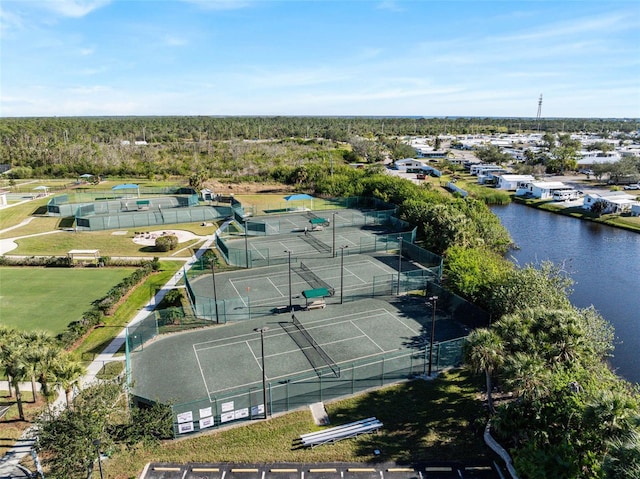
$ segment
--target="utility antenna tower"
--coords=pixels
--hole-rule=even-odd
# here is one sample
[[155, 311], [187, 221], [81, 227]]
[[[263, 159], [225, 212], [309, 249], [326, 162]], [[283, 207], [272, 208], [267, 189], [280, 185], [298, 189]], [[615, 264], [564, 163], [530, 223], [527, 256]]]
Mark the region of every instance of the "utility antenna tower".
[[540, 131], [540, 122], [541, 118], [542, 106], [543, 96], [541, 92], [538, 102], [538, 106], [536, 119], [537, 123], [537, 129], [539, 133]]

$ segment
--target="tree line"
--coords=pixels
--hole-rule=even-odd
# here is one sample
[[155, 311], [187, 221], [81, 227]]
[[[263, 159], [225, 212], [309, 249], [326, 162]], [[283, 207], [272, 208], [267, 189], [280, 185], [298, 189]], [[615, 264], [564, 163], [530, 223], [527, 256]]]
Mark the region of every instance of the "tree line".
[[87, 173], [102, 176], [142, 177], [149, 178], [190, 175], [204, 169], [212, 176], [227, 178], [259, 177], [274, 164], [296, 165], [323, 158], [333, 159], [348, 163], [360, 161], [373, 164], [386, 158], [398, 159], [413, 155], [414, 151], [400, 140], [407, 136], [434, 136], [450, 134], [489, 134], [539, 131], [540, 126], [551, 135], [557, 132], [596, 132], [605, 136], [615, 132], [623, 136], [638, 130], [640, 124], [637, 120], [557, 119], [542, 120], [542, 125], [532, 118], [441, 118], [369, 117], [72, 117], [68, 118], [0, 118], [0, 159], [11, 168], [13, 178], [48, 177], [76, 177]]

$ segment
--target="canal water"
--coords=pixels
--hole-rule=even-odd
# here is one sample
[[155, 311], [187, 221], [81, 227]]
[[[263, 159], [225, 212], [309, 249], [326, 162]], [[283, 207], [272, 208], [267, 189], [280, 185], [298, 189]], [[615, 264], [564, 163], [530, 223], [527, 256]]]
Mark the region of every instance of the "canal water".
[[562, 263], [575, 282], [570, 299], [575, 306], [583, 308], [593, 305], [615, 329], [615, 351], [610, 363], [619, 375], [632, 382], [640, 383], [640, 234], [624, 230], [547, 212], [518, 204], [512, 204], [505, 206], [494, 206], [492, 210], [508, 230], [519, 249], [510, 253], [511, 258], [521, 265], [549, 260], [555, 263]]

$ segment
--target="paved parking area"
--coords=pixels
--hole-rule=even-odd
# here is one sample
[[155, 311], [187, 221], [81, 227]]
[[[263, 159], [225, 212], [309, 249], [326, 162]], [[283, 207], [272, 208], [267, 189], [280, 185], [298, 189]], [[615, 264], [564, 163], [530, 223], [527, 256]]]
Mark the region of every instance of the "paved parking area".
[[150, 463], [145, 468], [139, 479], [451, 479], [502, 479], [494, 463], [442, 463], [429, 463], [406, 466], [391, 464], [347, 464], [343, 463], [313, 464], [286, 463], [274, 464], [190, 464], [183, 465], [166, 463]]

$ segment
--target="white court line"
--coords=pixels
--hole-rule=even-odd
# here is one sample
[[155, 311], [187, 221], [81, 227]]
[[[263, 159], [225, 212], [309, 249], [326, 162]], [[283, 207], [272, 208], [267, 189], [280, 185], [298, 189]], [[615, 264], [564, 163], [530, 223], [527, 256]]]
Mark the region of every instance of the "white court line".
[[285, 296], [273, 282], [271, 279], [272, 278], [267, 277], [267, 279], [278, 292], [281, 296], [281, 297], [285, 297]]
[[354, 321], [350, 321], [351, 324], [357, 329], [372, 343], [379, 349], [383, 352], [387, 352], [379, 345], [368, 335], [359, 327], [356, 325]]
[[210, 402], [211, 400], [211, 394], [209, 390], [205, 376], [200, 363], [197, 350], [195, 348], [195, 344], [193, 344], [194, 353], [196, 358], [197, 363], [202, 377], [205, 388], [207, 392], [207, 397], [208, 395]]
[[266, 257], [253, 245], [252, 244], [250, 248], [251, 252], [255, 252], [255, 253], [259, 254], [262, 259], [266, 259]]
[[234, 283], [232, 279], [229, 279], [229, 283], [231, 284], [233, 288], [236, 292], [238, 296], [241, 300], [245, 307], [247, 307], [247, 305], [243, 298], [240, 294]]
[[345, 271], [346, 271], [351, 275], [355, 277], [357, 279], [362, 283], [364, 284], [368, 284], [366, 281], [361, 278], [356, 274], [352, 272], [349, 268], [345, 267]]
[[[319, 324], [331, 321], [331, 324], [336, 324], [350, 323], [363, 334], [339, 340], [321, 343], [320, 347], [359, 339], [366, 337], [376, 347], [380, 349], [381, 353], [374, 353], [336, 363], [339, 364], [352, 364], [354, 360], [362, 360], [379, 356], [386, 352], [392, 352], [383, 349], [356, 325], [354, 321], [372, 318], [377, 318], [387, 316], [396, 317], [384, 308], [378, 308], [372, 311], [360, 312], [339, 316], [337, 318], [350, 318], [343, 321], [336, 322], [336, 317], [322, 319], [310, 322], [303, 326], [307, 329], [328, 328], [330, 324]], [[204, 350], [230, 346], [237, 344], [246, 344], [250, 349], [256, 363], [258, 363], [258, 359], [248, 343], [247, 339], [229, 343], [229, 339], [240, 338], [250, 336], [250, 334], [245, 334], [234, 337], [199, 343], [199, 345], [225, 341], [225, 343], [198, 349], [196, 351], [196, 357], [198, 352]], [[261, 383], [257, 381], [213, 391], [209, 391], [203, 374], [203, 380], [207, 389], [210, 399], [212, 395], [220, 394], [230, 390], [236, 390], [239, 388], [252, 386]], [[296, 348], [288, 351], [283, 351], [265, 356], [265, 358], [274, 358], [300, 352], [300, 348]], [[290, 373], [279, 376], [269, 377], [270, 381], [276, 381], [282, 379], [286, 379], [292, 377]], [[280, 336], [290, 336], [285, 331], [274, 334], [269, 334], [268, 338]], [[313, 372], [316, 369], [311, 368], [297, 372], [294, 374], [304, 374]], [[402, 325], [411, 330], [414, 334], [418, 334], [406, 325], [400, 321]]]
[[346, 237], [342, 235], [337, 236], [342, 239], [341, 240], [340, 242], [347, 242], [354, 246], [359, 246], [359, 243], [353, 241], [347, 237]]
[[251, 354], [256, 362], [256, 363], [261, 371], [262, 373], [262, 369], [260, 361], [249, 344], [249, 340], [246, 340], [245, 343]]

